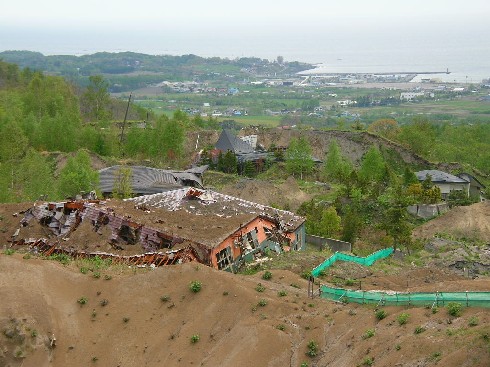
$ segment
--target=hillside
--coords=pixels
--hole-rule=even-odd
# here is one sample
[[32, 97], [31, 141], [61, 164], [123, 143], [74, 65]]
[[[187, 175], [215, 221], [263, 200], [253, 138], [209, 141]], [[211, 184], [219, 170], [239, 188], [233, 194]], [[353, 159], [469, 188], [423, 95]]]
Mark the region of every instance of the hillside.
[[[374, 361], [376, 366], [488, 366], [490, 362], [489, 326], [490, 314], [481, 308], [465, 309], [461, 317], [449, 317], [445, 309], [433, 314], [425, 308], [406, 309], [394, 307], [385, 308], [389, 316], [377, 323], [372, 308], [353, 304], [343, 305], [306, 297], [306, 282], [289, 271], [274, 271], [271, 281], [263, 281], [259, 274], [252, 276], [234, 275], [198, 265], [189, 264], [158, 268], [154, 270], [132, 269], [122, 266], [101, 270], [101, 279], [80, 273], [76, 262], [66, 266], [54, 261], [24, 259], [18, 254], [8, 256], [0, 254], [0, 298], [5, 301], [0, 302], [0, 366], [47, 366], [175, 366], [190, 365], [213, 366], [299, 366], [306, 361], [309, 366], [345, 366], [368, 365]], [[306, 356], [309, 341], [318, 342], [317, 357]], [[189, 283], [194, 280], [202, 281], [202, 290], [196, 294], [189, 291]], [[395, 318], [404, 311], [410, 315], [408, 323], [400, 327]], [[261, 294], [254, 289], [259, 281], [267, 288]], [[478, 318], [478, 325], [470, 327], [468, 323], [471, 317]], [[414, 334], [417, 325], [425, 328], [424, 333]], [[57, 339], [54, 347], [48, 346], [53, 335]], [[367, 329], [375, 330], [374, 336], [366, 337]], [[191, 342], [192, 335], [199, 335], [199, 341]], [[76, 302], [83, 297], [88, 301], [83, 305]], [[279, 290], [288, 294], [279, 298]]]

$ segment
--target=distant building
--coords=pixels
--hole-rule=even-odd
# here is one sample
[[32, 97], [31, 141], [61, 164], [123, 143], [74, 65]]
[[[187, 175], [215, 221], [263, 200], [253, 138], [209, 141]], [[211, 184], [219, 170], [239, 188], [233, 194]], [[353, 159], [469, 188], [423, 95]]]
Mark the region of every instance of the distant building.
[[461, 173], [457, 175], [457, 176], [469, 182], [469, 192], [470, 196], [474, 197], [478, 197], [480, 201], [484, 201], [485, 200], [484, 195], [484, 191], [486, 187], [485, 185], [480, 182], [477, 178], [472, 175], [468, 173]]
[[400, 95], [400, 100], [410, 101], [419, 97], [424, 97], [426, 93], [422, 92], [402, 92]]
[[452, 191], [460, 191], [464, 192], [466, 196], [469, 196], [470, 182], [462, 178], [442, 171], [436, 170], [425, 170], [414, 173], [419, 181], [422, 182], [426, 180], [427, 176], [430, 176], [432, 183], [440, 188], [441, 192], [442, 199], [446, 200]]

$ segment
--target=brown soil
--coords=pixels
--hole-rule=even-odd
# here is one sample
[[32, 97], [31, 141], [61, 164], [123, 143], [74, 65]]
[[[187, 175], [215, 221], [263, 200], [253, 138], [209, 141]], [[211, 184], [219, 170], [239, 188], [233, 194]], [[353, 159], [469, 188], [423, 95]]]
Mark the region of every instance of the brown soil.
[[[299, 366], [305, 361], [310, 366], [357, 366], [371, 357], [377, 366], [425, 366], [437, 364], [443, 366], [488, 366], [490, 362], [490, 343], [481, 336], [490, 333], [490, 311], [483, 309], [465, 309], [461, 317], [451, 318], [444, 309], [435, 314], [424, 308], [405, 309], [387, 306], [388, 317], [377, 322], [372, 308], [353, 304], [343, 305], [306, 297], [306, 281], [288, 271], [273, 270], [272, 281], [261, 280], [261, 274], [250, 276], [236, 275], [193, 264], [130, 271], [125, 267], [103, 270], [100, 279], [80, 273], [75, 263], [65, 266], [53, 261], [23, 258], [17, 254], [10, 256], [0, 254], [0, 366], [120, 366], [177, 366], [190, 365], [213, 366]], [[310, 340], [318, 343], [317, 356], [312, 358], [305, 354]], [[407, 324], [399, 327], [396, 318], [402, 311], [411, 314]], [[189, 282], [200, 280], [203, 286], [199, 294], [189, 291]], [[471, 316], [478, 317], [478, 326], [469, 327], [468, 323]], [[362, 337], [368, 329], [375, 329], [375, 336], [367, 339]], [[267, 288], [261, 294], [254, 289], [260, 281]], [[55, 334], [56, 346], [50, 349], [48, 340]], [[418, 325], [427, 329], [418, 335], [413, 332]], [[84, 306], [76, 302], [82, 297], [88, 298]], [[199, 335], [199, 341], [191, 343], [191, 335]], [[279, 290], [287, 291], [287, 296], [278, 297]], [[171, 297], [166, 303], [159, 299], [164, 295]], [[268, 303], [264, 306], [257, 305], [262, 298]], [[300, 285], [301, 289], [290, 287], [292, 283]], [[104, 280], [104, 275], [112, 276], [111, 280]], [[104, 299], [108, 301], [104, 307], [101, 303]]]
[[481, 240], [490, 243], [490, 202], [482, 202], [468, 206], [456, 207], [439, 217], [429, 221], [421, 226], [416, 228], [413, 233], [414, 238], [430, 238], [438, 234], [450, 235], [456, 238], [464, 238]]

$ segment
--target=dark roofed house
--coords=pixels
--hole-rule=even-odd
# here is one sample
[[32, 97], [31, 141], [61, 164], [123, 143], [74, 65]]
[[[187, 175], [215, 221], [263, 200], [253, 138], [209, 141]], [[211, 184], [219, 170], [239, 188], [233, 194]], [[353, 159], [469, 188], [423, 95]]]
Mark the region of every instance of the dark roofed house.
[[465, 179], [442, 171], [436, 170], [424, 170], [415, 173], [419, 181], [423, 182], [429, 175], [432, 183], [440, 188], [441, 192], [442, 199], [446, 199], [452, 191], [460, 191], [464, 192], [468, 197], [469, 195], [470, 182]]
[[230, 151], [234, 153], [236, 157], [239, 164], [242, 165], [244, 162], [251, 161], [255, 163], [257, 167], [261, 165], [261, 161], [262, 162], [272, 155], [267, 152], [261, 151], [257, 151], [247, 142], [235, 136], [230, 130], [224, 129], [223, 130], [216, 144], [215, 145], [215, 149], [224, 153]]
[[202, 166], [189, 169], [185, 171], [176, 171], [159, 169], [142, 166], [123, 166], [118, 165], [106, 168], [99, 171], [99, 186], [100, 190], [105, 197], [110, 196], [113, 191], [116, 180], [117, 182], [118, 173], [121, 168], [131, 168], [132, 193], [137, 196], [144, 195], [153, 194], [176, 189], [188, 186], [192, 187], [203, 188], [202, 175], [209, 166]]

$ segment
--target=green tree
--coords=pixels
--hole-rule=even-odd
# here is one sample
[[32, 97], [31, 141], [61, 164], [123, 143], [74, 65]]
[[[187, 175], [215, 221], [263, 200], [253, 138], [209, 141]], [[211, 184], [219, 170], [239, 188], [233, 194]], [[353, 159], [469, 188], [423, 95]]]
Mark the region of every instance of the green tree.
[[386, 230], [387, 234], [393, 238], [394, 244], [394, 248], [396, 249], [398, 245], [404, 245], [409, 251], [411, 242], [411, 231], [412, 229], [408, 220], [407, 206], [411, 204], [411, 199], [402, 188], [400, 184], [394, 188], [392, 188], [384, 215], [384, 219], [381, 226]]
[[87, 114], [89, 118], [94, 121], [105, 121], [111, 118], [111, 113], [109, 109], [110, 101], [110, 97], [108, 89], [109, 85], [101, 75], [94, 75], [89, 77], [89, 84], [82, 98], [82, 108]]
[[350, 206], [347, 211], [345, 216], [341, 219], [343, 219], [342, 229], [343, 228], [341, 239], [344, 241], [354, 244], [354, 243], [363, 227], [363, 223], [362, 218], [357, 209], [352, 206]]
[[319, 235], [326, 237], [331, 237], [337, 232], [341, 229], [341, 217], [337, 213], [335, 207], [331, 206], [324, 210], [323, 211], [319, 227], [320, 231]]
[[59, 192], [62, 197], [72, 197], [83, 192], [89, 192], [98, 188], [99, 175], [98, 172], [92, 169], [89, 154], [84, 150], [79, 150], [75, 156], [68, 158], [67, 162], [64, 168], [61, 170], [58, 183], [59, 188]]
[[116, 179], [114, 184], [112, 196], [119, 199], [124, 199], [129, 198], [133, 196], [132, 183], [132, 168], [128, 167], [121, 166], [116, 173]]
[[363, 182], [368, 183], [372, 182], [379, 183], [384, 179], [386, 172], [386, 165], [382, 155], [380, 151], [374, 145], [368, 151], [363, 158], [359, 172], [359, 177]]
[[301, 179], [303, 178], [303, 174], [309, 174], [313, 172], [314, 166], [314, 162], [312, 158], [312, 152], [311, 147], [305, 137], [301, 137], [297, 139], [295, 137], [291, 140], [285, 155], [286, 169], [289, 173], [294, 175], [299, 174]]
[[326, 158], [326, 162], [324, 168], [324, 173], [327, 178], [334, 180], [341, 181], [345, 181], [349, 175], [353, 168], [351, 163], [349, 160], [342, 156], [339, 146], [337, 142], [333, 140], [330, 144]]

